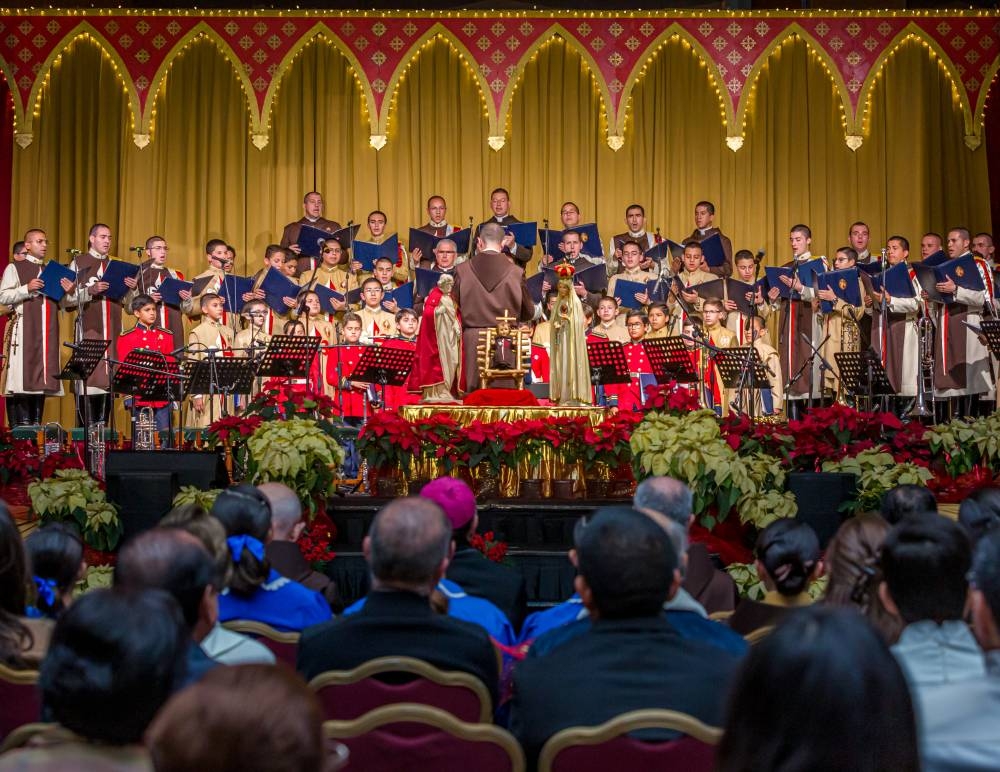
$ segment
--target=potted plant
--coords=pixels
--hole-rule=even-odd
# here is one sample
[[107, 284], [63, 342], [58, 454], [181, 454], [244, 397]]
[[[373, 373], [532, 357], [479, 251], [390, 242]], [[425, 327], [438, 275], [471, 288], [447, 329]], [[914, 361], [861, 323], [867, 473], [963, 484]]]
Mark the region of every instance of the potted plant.
[[101, 552], [111, 552], [117, 545], [124, 530], [116, 508], [106, 497], [98, 482], [85, 471], [77, 469], [61, 469], [55, 471], [51, 477], [30, 483], [28, 491], [32, 506], [42, 523], [55, 522], [66, 522], [75, 524], [80, 530], [81, 536], [86, 545]]
[[358, 437], [357, 444], [358, 452], [369, 468], [369, 489], [381, 496], [393, 496], [397, 494], [401, 475], [408, 473], [421, 446], [413, 424], [392, 411], [378, 411], [370, 417]]

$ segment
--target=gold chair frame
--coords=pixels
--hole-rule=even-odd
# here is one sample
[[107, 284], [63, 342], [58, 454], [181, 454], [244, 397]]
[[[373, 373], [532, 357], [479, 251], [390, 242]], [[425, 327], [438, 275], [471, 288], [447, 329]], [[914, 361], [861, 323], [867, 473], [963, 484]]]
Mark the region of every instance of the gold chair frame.
[[517, 389], [524, 390], [524, 380], [531, 367], [531, 336], [521, 331], [516, 326], [509, 331], [513, 341], [512, 349], [517, 365], [514, 369], [495, 369], [490, 366], [496, 335], [496, 328], [489, 328], [480, 332], [477, 348], [477, 362], [480, 380], [483, 384], [484, 388], [488, 388], [493, 380], [508, 379], [514, 379]]
[[774, 625], [763, 626], [748, 633], [744, 636], [745, 641], [751, 646], [755, 645], [765, 638], [775, 629]]
[[[459, 739], [477, 742], [487, 742], [499, 746], [508, 756], [511, 762], [511, 772], [525, 772], [525, 756], [517, 740], [507, 731], [495, 725], [486, 723], [476, 724], [465, 723], [443, 710], [429, 706], [411, 703], [401, 703], [376, 709], [355, 720], [347, 721], [324, 721], [323, 726], [324, 734], [327, 738], [339, 741], [364, 734], [387, 724], [406, 722], [423, 724], [442, 730]], [[399, 768], [405, 768], [405, 764], [401, 764]]]
[[18, 727], [8, 734], [0, 746], [0, 754], [13, 750], [26, 747], [35, 737], [44, 735], [54, 731], [64, 731], [57, 723], [33, 722]]
[[640, 730], [657, 728], [674, 730], [712, 746], [717, 745], [723, 734], [722, 729], [705, 724], [691, 715], [676, 711], [661, 709], [641, 709], [622, 714], [600, 725], [570, 727], [555, 734], [544, 745], [540, 753], [538, 768], [539, 772], [549, 772], [558, 753], [569, 747], [584, 745], [598, 745], [621, 735]]
[[280, 631], [260, 621], [235, 619], [222, 623], [222, 626], [231, 631], [249, 635], [263, 637], [284, 644], [297, 644], [300, 639], [300, 632]]
[[480, 705], [479, 722], [489, 724], [492, 719], [492, 701], [487, 687], [476, 677], [468, 673], [456, 671], [444, 671], [418, 658], [389, 656], [369, 660], [350, 670], [339, 671], [335, 670], [323, 672], [309, 681], [308, 686], [314, 692], [323, 687], [352, 684], [373, 676], [389, 673], [408, 673], [445, 687], [460, 687], [470, 690], [477, 698]]

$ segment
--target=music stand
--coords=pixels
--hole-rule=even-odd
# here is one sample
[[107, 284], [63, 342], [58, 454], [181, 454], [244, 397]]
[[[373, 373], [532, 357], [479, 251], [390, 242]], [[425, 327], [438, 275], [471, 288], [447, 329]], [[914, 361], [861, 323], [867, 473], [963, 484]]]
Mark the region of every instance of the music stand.
[[[87, 381], [104, 357], [110, 344], [110, 340], [82, 338], [72, 346], [73, 353], [57, 377], [59, 380], [81, 381], [82, 407], [82, 416], [84, 425], [83, 438], [83, 455], [90, 474], [96, 473], [91, 464], [89, 438], [90, 414], [87, 387]], [[78, 316], [82, 315], [82, 305]]]
[[895, 392], [878, 356], [872, 349], [864, 352], [834, 352], [834, 358], [840, 371], [841, 386], [856, 398], [866, 397], [868, 409], [871, 410], [875, 396], [893, 396]]
[[311, 364], [320, 347], [321, 339], [314, 336], [295, 336], [280, 335], [272, 337], [256, 366], [256, 375], [290, 379], [297, 378], [304, 379], [308, 377]]
[[726, 388], [735, 389], [741, 392], [746, 390], [749, 396], [747, 414], [751, 421], [755, 418], [755, 391], [761, 388], [760, 384], [769, 384], [766, 367], [760, 358], [759, 353], [753, 346], [721, 350], [716, 353], [714, 360], [719, 372], [723, 384]]
[[604, 392], [604, 385], [630, 383], [630, 378], [628, 364], [624, 354], [623, 345], [620, 341], [593, 341], [587, 341], [587, 350], [590, 373], [590, 379], [597, 395], [597, 404], [606, 403], [606, 398]]
[[[208, 395], [210, 399], [209, 408], [209, 423], [214, 423], [214, 396], [221, 395], [225, 398], [234, 394], [251, 394], [254, 372], [248, 359], [218, 356], [222, 352], [211, 350], [205, 353], [205, 358], [194, 361], [190, 366], [189, 380], [187, 395]], [[223, 414], [225, 414], [225, 401], [223, 400]]]
[[[175, 358], [158, 351], [145, 349], [133, 349], [118, 366], [112, 380], [112, 388], [116, 392], [130, 395], [133, 399], [132, 410], [133, 434], [137, 411], [136, 401], [153, 402], [165, 401], [170, 403], [181, 398], [180, 383], [182, 379], [178, 362]], [[173, 436], [172, 409], [168, 414], [168, 438]]]
[[690, 359], [689, 352], [681, 336], [672, 336], [665, 338], [648, 339], [643, 341], [645, 351], [658, 384], [664, 384], [674, 381], [678, 383], [698, 383], [699, 375]]
[[986, 340], [989, 352], [995, 357], [1000, 359], [1000, 320], [996, 319], [984, 319], [980, 321], [980, 327], [982, 335]]
[[354, 382], [367, 383], [381, 388], [381, 407], [385, 409], [385, 386], [402, 386], [406, 381], [412, 368], [415, 351], [407, 349], [388, 348], [380, 346], [367, 346], [364, 350], [353, 372], [345, 377]]

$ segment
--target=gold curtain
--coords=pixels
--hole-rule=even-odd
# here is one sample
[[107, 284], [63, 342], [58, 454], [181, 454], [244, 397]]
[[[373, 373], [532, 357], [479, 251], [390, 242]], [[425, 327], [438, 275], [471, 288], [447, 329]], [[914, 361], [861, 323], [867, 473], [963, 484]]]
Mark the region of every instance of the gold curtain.
[[[280, 237], [283, 224], [300, 216], [303, 192], [315, 188], [324, 193], [330, 217], [363, 223], [369, 210], [381, 207], [401, 234], [424, 221], [425, 198], [436, 192], [448, 198], [450, 222], [459, 225], [484, 217], [492, 187], [509, 187], [515, 212], [520, 218], [557, 221], [561, 202], [574, 199], [587, 220], [597, 220], [606, 239], [623, 228], [624, 207], [635, 200], [646, 207], [651, 226], [676, 239], [691, 232], [693, 203], [705, 197], [717, 203], [719, 224], [739, 248], [767, 248], [769, 264], [788, 259], [787, 229], [798, 221], [813, 227], [815, 252], [828, 254], [847, 241], [848, 225], [857, 218], [871, 224], [874, 250], [893, 232], [907, 236], [915, 246], [922, 232], [963, 224], [974, 230], [990, 229], [986, 152], [964, 147], [962, 121], [947, 77], [919, 42], [903, 45], [887, 64], [872, 96], [870, 129], [857, 153], [846, 148], [838, 96], [829, 77], [802, 40], [790, 39], [770, 56], [751, 95], [743, 149], [735, 153], [726, 148], [719, 101], [705, 68], [681, 41], [670, 42], [660, 50], [631, 94], [623, 148], [616, 153], [608, 147], [601, 98], [582, 56], [556, 37], [528, 63], [513, 98], [505, 146], [498, 153], [488, 148], [484, 106], [473, 74], [449, 45], [439, 39], [420, 51], [397, 89], [386, 148], [371, 149], [361, 96], [345, 57], [328, 43], [317, 40], [302, 51], [283, 80], [271, 112], [271, 142], [261, 151], [250, 144], [247, 102], [231, 66], [209, 41], [196, 42], [175, 62], [158, 97], [153, 142], [143, 150], [134, 147], [126, 100], [113, 68], [94, 43], [80, 39], [67, 51], [44, 92], [33, 144], [15, 149], [11, 222], [15, 236], [34, 226], [48, 231], [51, 256], [86, 246], [86, 229], [96, 220], [111, 225], [117, 255], [156, 232], [169, 239], [171, 263], [190, 276], [203, 268], [205, 240], [222, 236], [238, 249], [237, 270], [255, 271], [266, 245]], [[60, 408], [54, 401], [46, 416], [72, 422], [69, 400]]]

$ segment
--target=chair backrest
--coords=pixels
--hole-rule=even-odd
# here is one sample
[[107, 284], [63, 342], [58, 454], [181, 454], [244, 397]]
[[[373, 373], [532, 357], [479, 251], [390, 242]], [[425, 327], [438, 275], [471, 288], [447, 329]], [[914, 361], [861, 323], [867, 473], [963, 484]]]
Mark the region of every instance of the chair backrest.
[[280, 631], [262, 622], [251, 620], [232, 620], [222, 623], [225, 628], [254, 638], [271, 650], [278, 661], [286, 664], [294, 669], [296, 665], [300, 633]]
[[467, 772], [471, 769], [481, 772], [523, 772], [525, 765], [524, 754], [516, 740], [509, 732], [491, 724], [462, 722], [449, 713], [429, 706], [403, 703], [380, 708], [352, 721], [324, 721], [324, 731], [327, 737], [345, 744], [350, 749], [346, 771], [393, 772], [404, 768], [408, 772]]
[[0, 745], [0, 754], [13, 750], [25, 747], [36, 737], [47, 735], [50, 733], [63, 731], [57, 723], [31, 722], [20, 726], [9, 733]]
[[443, 671], [422, 660], [406, 657], [383, 657], [368, 661], [350, 671], [328, 671], [317, 676], [308, 684], [321, 701], [326, 719], [343, 721], [355, 719], [375, 709], [398, 703], [413, 703], [433, 706], [469, 723], [490, 722], [492, 714], [492, 704], [488, 689], [476, 677], [464, 672]]
[[733, 615], [734, 611], [732, 610], [725, 610], [723, 611], [717, 611], [710, 614], [708, 616], [709, 619], [715, 621], [724, 622], [728, 620]]
[[41, 713], [41, 696], [37, 685], [39, 673], [33, 670], [16, 670], [0, 664], [0, 740], [2, 740], [17, 727], [39, 721]]
[[752, 646], [758, 643], [769, 635], [774, 630], [775, 626], [772, 625], [762, 627], [758, 628], [745, 635], [744, 638], [749, 645]]
[[[670, 710], [644, 709], [623, 714], [599, 726], [568, 728], [557, 733], [544, 744], [539, 757], [538, 772], [602, 772], [609, 769], [674, 769], [686, 772], [712, 772], [715, 762], [715, 747], [722, 735], [722, 730], [706, 725], [690, 715]], [[682, 734], [680, 738], [656, 742], [648, 742], [628, 735], [634, 732], [649, 729], [669, 730]]]

